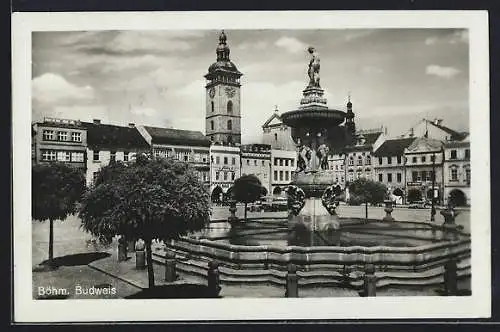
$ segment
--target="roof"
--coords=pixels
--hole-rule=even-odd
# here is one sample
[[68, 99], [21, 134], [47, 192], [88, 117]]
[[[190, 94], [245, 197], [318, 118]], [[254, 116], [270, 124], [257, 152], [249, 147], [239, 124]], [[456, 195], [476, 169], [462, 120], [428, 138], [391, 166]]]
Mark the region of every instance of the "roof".
[[446, 142], [445, 144], [445, 148], [449, 148], [466, 147], [470, 147], [470, 142], [466, 141], [452, 141], [450, 142]]
[[361, 132], [358, 134], [362, 134], [366, 142], [362, 145], [353, 145], [347, 146], [343, 149], [345, 152], [354, 151], [359, 151], [364, 150], [371, 149], [372, 146], [376, 141], [383, 133], [382, 131], [379, 131], [375, 132], [371, 132], [365, 133]]
[[150, 146], [135, 127], [121, 126], [106, 124], [99, 124], [84, 122], [82, 124], [87, 130], [87, 143], [89, 147], [127, 148], [136, 149], [148, 148]]
[[374, 156], [394, 156], [403, 155], [405, 148], [409, 147], [413, 142], [417, 138], [412, 137], [410, 138], [404, 138], [387, 140], [375, 151]]
[[153, 144], [162, 144], [185, 145], [189, 145], [209, 147], [211, 143], [209, 139], [199, 131], [182, 130], [176, 129], [155, 127], [147, 126], [143, 126], [146, 130], [151, 136]]
[[264, 128], [268, 126], [274, 119], [276, 119], [281, 122], [282, 121], [280, 115], [275, 111], [262, 126]]
[[426, 120], [428, 124], [430, 124], [441, 130], [445, 131], [446, 133], [450, 135], [450, 140], [457, 140], [459, 141], [465, 138], [468, 134], [467, 132], [458, 132], [454, 130], [440, 124], [433, 122], [435, 121]]
[[406, 151], [407, 153], [411, 153], [414, 151], [420, 152], [425, 151], [439, 151], [441, 150], [443, 146], [443, 142], [439, 140], [428, 138], [422, 137], [418, 137], [420, 138], [416, 138], [407, 148]]

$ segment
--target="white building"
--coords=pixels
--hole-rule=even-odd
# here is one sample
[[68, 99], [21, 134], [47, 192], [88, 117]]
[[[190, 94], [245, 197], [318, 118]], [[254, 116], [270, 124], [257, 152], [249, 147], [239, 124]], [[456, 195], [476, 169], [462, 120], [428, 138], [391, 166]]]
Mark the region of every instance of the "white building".
[[470, 205], [470, 192], [471, 170], [470, 164], [471, 160], [470, 151], [470, 143], [468, 138], [467, 138], [460, 142], [449, 142], [444, 144], [444, 162], [443, 167], [444, 189], [444, 203], [447, 205], [450, 198], [455, 206]]
[[297, 152], [284, 150], [272, 149], [271, 152], [271, 175], [271, 188], [270, 192], [274, 195], [280, 195], [284, 194], [283, 190], [291, 183], [292, 179], [297, 167]]
[[275, 110], [269, 119], [262, 125], [263, 131], [263, 136], [262, 140], [264, 144], [270, 145], [272, 149], [292, 151], [296, 151], [296, 146], [291, 136], [291, 128], [283, 123], [280, 117], [279, 110], [275, 108]]
[[254, 174], [260, 181], [262, 185], [266, 190], [266, 195], [270, 192], [270, 188], [271, 158], [271, 149], [270, 145], [262, 144], [249, 144], [241, 146], [241, 176], [245, 175]]
[[211, 174], [210, 183], [210, 189], [211, 197], [213, 202], [219, 202], [223, 200], [223, 195], [226, 194], [233, 184], [235, 179], [239, 178], [241, 175], [240, 146], [231, 146], [219, 144], [213, 144], [210, 148], [210, 170]]

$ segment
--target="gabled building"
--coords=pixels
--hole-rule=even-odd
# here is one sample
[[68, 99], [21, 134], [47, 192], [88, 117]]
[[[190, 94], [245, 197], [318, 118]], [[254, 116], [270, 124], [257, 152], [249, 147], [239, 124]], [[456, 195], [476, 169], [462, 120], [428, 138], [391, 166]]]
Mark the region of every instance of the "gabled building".
[[94, 119], [92, 123], [82, 122], [87, 132], [87, 142], [86, 179], [87, 185], [92, 185], [99, 169], [114, 161], [120, 161], [127, 162], [135, 159], [136, 154], [142, 152], [148, 152], [150, 148], [148, 143], [141, 135], [133, 123], [131, 123], [127, 126], [122, 126], [107, 124], [102, 124], [100, 120]]
[[297, 168], [297, 154], [295, 151], [276, 149], [271, 149], [271, 173], [270, 175], [271, 179], [270, 192], [274, 195], [285, 195], [284, 189], [292, 182], [292, 179]]
[[[422, 137], [418, 137], [405, 149], [406, 167], [406, 184], [407, 188], [406, 192], [408, 201], [415, 200], [429, 199], [435, 198], [437, 204], [442, 204], [443, 200], [443, 189], [444, 185], [443, 174], [443, 163], [444, 157], [443, 142], [439, 140]], [[435, 176], [434, 187], [432, 185], [434, 176]]]
[[86, 150], [87, 140], [87, 131], [85, 125], [81, 121], [75, 120], [46, 117], [43, 121], [34, 123], [32, 127], [32, 163], [41, 163], [62, 162], [85, 171], [86, 169], [87, 154]]
[[137, 129], [149, 146], [153, 155], [158, 157], [171, 158], [188, 163], [192, 166], [197, 174], [199, 179], [208, 189], [210, 185], [210, 147], [211, 143], [209, 139], [199, 131], [183, 130], [167, 128], [147, 126], [138, 126]]
[[464, 139], [469, 134], [465, 132], [459, 132], [445, 126], [442, 119], [433, 119], [435, 120], [422, 119], [415, 125], [408, 130], [402, 137], [425, 137], [439, 140], [444, 142], [447, 141], [460, 141]]
[[210, 190], [212, 202], [222, 202], [224, 199], [224, 195], [227, 195], [235, 180], [241, 176], [241, 160], [240, 162], [241, 153], [240, 146], [231, 146], [220, 144], [212, 144], [210, 147]]
[[262, 185], [266, 190], [265, 195], [267, 195], [270, 191], [271, 156], [271, 146], [266, 144], [247, 144], [245, 145], [241, 145], [241, 176], [246, 175], [253, 174], [260, 180]]
[[263, 132], [263, 143], [270, 145], [272, 149], [279, 150], [296, 151], [296, 145], [293, 141], [291, 134], [291, 128], [283, 123], [280, 117], [279, 110], [276, 108], [273, 113], [266, 121], [262, 126]]
[[361, 130], [356, 133], [356, 144], [347, 146], [343, 150], [346, 162], [345, 169], [345, 177], [347, 182], [351, 182], [359, 178], [365, 178], [375, 180], [375, 173], [373, 159], [373, 151], [377, 150], [379, 146], [383, 143], [386, 137], [386, 134], [383, 128], [376, 128], [378, 129]]
[[450, 199], [453, 205], [458, 206], [470, 205], [470, 191], [471, 171], [470, 162], [471, 164], [470, 146], [470, 142], [468, 138], [466, 138], [462, 141], [458, 142], [446, 142], [444, 145], [444, 162], [443, 166], [444, 188], [444, 204], [448, 204]]
[[401, 204], [406, 190], [406, 167], [405, 150], [417, 139], [413, 137], [408, 138], [399, 138], [386, 140], [374, 151], [375, 163], [374, 161], [375, 171], [375, 180], [384, 184], [393, 195], [398, 197], [397, 202]]

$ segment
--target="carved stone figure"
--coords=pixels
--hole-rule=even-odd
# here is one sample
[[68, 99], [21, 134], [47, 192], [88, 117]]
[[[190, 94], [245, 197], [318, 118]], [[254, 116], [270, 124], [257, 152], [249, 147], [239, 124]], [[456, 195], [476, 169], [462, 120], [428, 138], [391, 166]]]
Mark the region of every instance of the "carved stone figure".
[[322, 203], [325, 208], [330, 214], [331, 215], [336, 215], [336, 211], [335, 210], [337, 206], [337, 202], [335, 200], [336, 195], [335, 194], [335, 187], [336, 186], [332, 185], [328, 187], [327, 187], [323, 193], [321, 199]]
[[310, 169], [311, 158], [312, 156], [312, 152], [311, 148], [305, 145], [302, 145], [299, 150], [298, 162], [297, 163], [300, 172], [301, 171], [306, 171]]
[[328, 169], [328, 157], [329, 149], [327, 145], [326, 144], [322, 144], [318, 147], [317, 152], [317, 157], [318, 155], [320, 169], [324, 170]]
[[287, 205], [288, 207], [289, 215], [293, 215], [297, 216], [305, 205], [305, 194], [303, 190], [297, 186], [293, 185], [291, 185], [287, 187], [285, 191], [287, 195]]
[[320, 69], [320, 60], [319, 56], [314, 47], [310, 47], [309, 46], [308, 51], [311, 55], [311, 59], [309, 64], [308, 75], [310, 79], [310, 81], [309, 85], [312, 86], [316, 87], [320, 87], [320, 77], [319, 73]]

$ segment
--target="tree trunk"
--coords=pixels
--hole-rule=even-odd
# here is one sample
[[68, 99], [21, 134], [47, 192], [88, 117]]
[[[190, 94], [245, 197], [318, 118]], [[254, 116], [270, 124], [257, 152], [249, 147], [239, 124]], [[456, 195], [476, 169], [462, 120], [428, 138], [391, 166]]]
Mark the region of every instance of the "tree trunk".
[[49, 219], [49, 265], [52, 265], [53, 263], [53, 236], [54, 238], [53, 229], [53, 220], [51, 219]]
[[246, 222], [247, 219], [247, 203], [245, 203], [244, 218]]
[[154, 273], [152, 257], [151, 243], [151, 239], [145, 239], [146, 253], [147, 263], [148, 283], [148, 287], [153, 289], [154, 285]]

